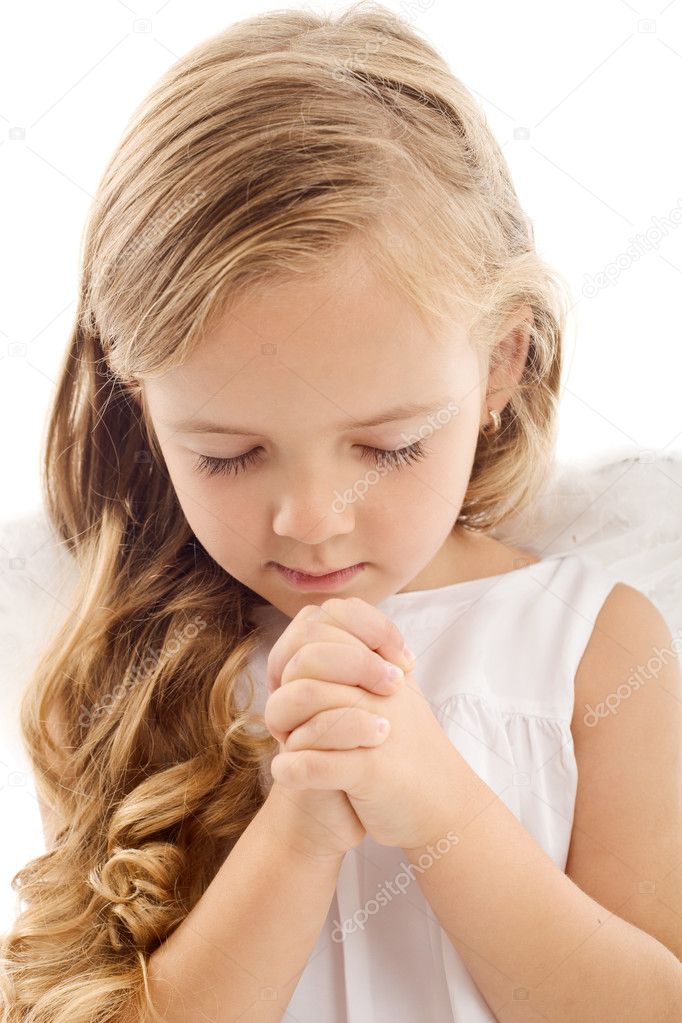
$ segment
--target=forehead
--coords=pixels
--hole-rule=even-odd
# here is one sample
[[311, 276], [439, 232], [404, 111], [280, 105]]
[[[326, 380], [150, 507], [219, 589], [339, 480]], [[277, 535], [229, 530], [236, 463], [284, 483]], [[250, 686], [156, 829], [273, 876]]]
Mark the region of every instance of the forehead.
[[321, 423], [335, 423], [350, 417], [362, 419], [401, 402], [427, 400], [448, 390], [446, 381], [461, 374], [462, 364], [470, 352], [464, 325], [454, 320], [446, 332], [436, 333], [413, 304], [374, 274], [362, 258], [346, 259], [316, 279], [301, 278], [258, 289], [228, 306], [212, 323], [184, 363], [163, 375], [144, 382], [151, 413], [167, 421], [195, 418], [217, 420], [227, 423], [289, 417], [312, 416]]
[[231, 357], [236, 361], [257, 354], [278, 354], [282, 357], [301, 355], [307, 359], [319, 355], [328, 360], [344, 360], [350, 371], [365, 350], [369, 355], [384, 356], [396, 348], [407, 354], [407, 346], [418, 358], [429, 338], [435, 344], [435, 333], [416, 306], [397, 290], [373, 272], [362, 255], [358, 253], [353, 256], [347, 254], [324, 273], [314, 278], [301, 276], [272, 285], [266, 285], [228, 305], [219, 318], [214, 320], [187, 364], [189, 370], [217, 357]]

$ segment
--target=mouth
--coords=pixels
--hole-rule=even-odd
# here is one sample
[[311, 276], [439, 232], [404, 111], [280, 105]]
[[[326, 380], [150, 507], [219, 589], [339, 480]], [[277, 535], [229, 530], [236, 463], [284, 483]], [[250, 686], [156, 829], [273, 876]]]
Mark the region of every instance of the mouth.
[[304, 568], [285, 566], [280, 563], [272, 562], [277, 567], [306, 577], [315, 578], [321, 578], [354, 568], [359, 563], [334, 569], [330, 568], [322, 571], [309, 571]]
[[344, 585], [366, 567], [366, 563], [357, 563], [346, 568], [335, 570], [321, 574], [313, 574], [300, 571], [296, 569], [290, 569], [275, 562], [274, 566], [281, 575], [291, 584], [300, 589], [313, 590], [326, 590]]

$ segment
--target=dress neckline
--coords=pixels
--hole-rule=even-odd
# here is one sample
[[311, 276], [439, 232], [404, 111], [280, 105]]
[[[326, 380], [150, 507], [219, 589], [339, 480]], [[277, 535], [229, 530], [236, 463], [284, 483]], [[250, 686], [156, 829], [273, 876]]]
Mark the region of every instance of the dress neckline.
[[376, 606], [381, 610], [388, 613], [406, 608], [413, 610], [417, 607], [426, 604], [431, 607], [446, 603], [451, 607], [454, 603], [465, 602], [487, 583], [494, 584], [507, 577], [515, 579], [525, 574], [532, 568], [538, 568], [556, 559], [558, 555], [551, 555], [538, 561], [529, 563], [508, 571], [453, 583], [440, 587], [400, 592], [388, 596]]

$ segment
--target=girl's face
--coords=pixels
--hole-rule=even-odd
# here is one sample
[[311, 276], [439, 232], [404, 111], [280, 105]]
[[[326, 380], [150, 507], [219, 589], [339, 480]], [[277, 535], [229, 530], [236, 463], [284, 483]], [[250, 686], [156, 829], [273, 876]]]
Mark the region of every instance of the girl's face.
[[[461, 530], [453, 530], [469, 480], [480, 426], [487, 418], [485, 369], [461, 328], [453, 324], [446, 343], [434, 341], [413, 307], [380, 284], [359, 257], [353, 256], [320, 283], [304, 281], [270, 288], [232, 307], [182, 366], [143, 383], [143, 404], [162, 451], [180, 504], [195, 537], [226, 571], [292, 618], [304, 605], [356, 594], [374, 605], [395, 592], [445, 585], [455, 577]], [[274, 567], [273, 563], [318, 574], [365, 562], [365, 569], [336, 591], [297, 589]], [[403, 456], [374, 456], [372, 449], [406, 449]], [[391, 415], [391, 409], [409, 403], [424, 408]]]

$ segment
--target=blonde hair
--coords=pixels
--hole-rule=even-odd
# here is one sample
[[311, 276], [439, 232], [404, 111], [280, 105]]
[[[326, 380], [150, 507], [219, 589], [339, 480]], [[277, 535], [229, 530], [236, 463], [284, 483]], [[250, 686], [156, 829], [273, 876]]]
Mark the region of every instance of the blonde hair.
[[[430, 324], [446, 324], [454, 312], [466, 316], [472, 341], [495, 362], [496, 342], [511, 313], [527, 303], [533, 314], [528, 362], [496, 434], [481, 435], [458, 523], [487, 531], [531, 501], [544, 484], [551, 456], [560, 381], [564, 299], [560, 278], [536, 255], [531, 225], [521, 209], [503, 157], [479, 107], [439, 54], [404, 21], [376, 3], [360, 3], [333, 17], [295, 9], [274, 11], [236, 23], [191, 51], [168, 70], [138, 109], [106, 169], [87, 223], [77, 317], [63, 363], [46, 439], [43, 482], [46, 510], [57, 535], [77, 561], [79, 581], [72, 612], [44, 653], [23, 697], [20, 722], [38, 786], [63, 823], [53, 848], [24, 865], [11, 882], [24, 905], [2, 947], [4, 1023], [84, 1023], [113, 1020], [128, 1001], [158, 1017], [147, 997], [147, 959], [190, 911], [265, 798], [259, 767], [278, 745], [238, 696], [237, 681], [261, 635], [248, 616], [259, 597], [219, 567], [191, 534], [145, 416], [130, 395], [135, 382], [180, 365], [231, 301], [265, 283], [324, 273], [331, 259], [359, 240], [377, 272], [410, 299]], [[57, 714], [64, 730], [58, 737], [47, 725]]]

